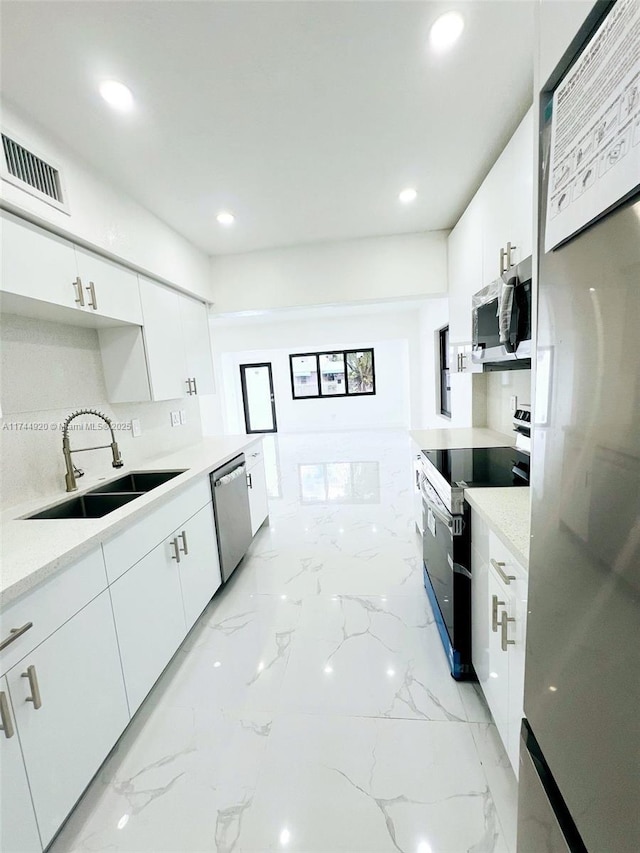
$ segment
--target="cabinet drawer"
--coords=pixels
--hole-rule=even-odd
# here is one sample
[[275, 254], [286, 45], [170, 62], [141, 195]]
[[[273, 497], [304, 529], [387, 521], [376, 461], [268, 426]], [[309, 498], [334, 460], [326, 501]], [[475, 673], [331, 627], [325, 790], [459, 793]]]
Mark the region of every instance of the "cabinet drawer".
[[98, 548], [70, 565], [63, 568], [32, 590], [27, 592], [3, 610], [0, 619], [0, 638], [5, 639], [14, 628], [19, 628], [31, 622], [33, 626], [16, 639], [0, 653], [0, 673], [4, 673], [42, 642], [102, 591], [106, 589], [107, 581], [101, 548]]
[[257, 464], [262, 461], [264, 457], [262, 440], [260, 440], [247, 448], [244, 452], [247, 472], [249, 471]]
[[160, 543], [185, 521], [212, 500], [210, 484], [208, 478], [203, 477], [190, 485], [175, 496], [170, 498], [149, 512], [149, 514], [104, 544], [103, 549], [108, 580], [112, 583]]

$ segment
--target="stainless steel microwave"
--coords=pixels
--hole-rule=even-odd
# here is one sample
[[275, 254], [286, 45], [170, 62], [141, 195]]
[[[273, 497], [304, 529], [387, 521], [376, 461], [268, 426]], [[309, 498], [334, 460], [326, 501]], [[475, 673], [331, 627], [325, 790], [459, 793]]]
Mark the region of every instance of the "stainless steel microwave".
[[473, 332], [472, 363], [481, 365], [484, 371], [512, 369], [525, 369], [531, 366], [532, 260], [529, 256], [519, 264], [513, 267], [501, 278], [474, 294], [472, 300], [472, 324]]

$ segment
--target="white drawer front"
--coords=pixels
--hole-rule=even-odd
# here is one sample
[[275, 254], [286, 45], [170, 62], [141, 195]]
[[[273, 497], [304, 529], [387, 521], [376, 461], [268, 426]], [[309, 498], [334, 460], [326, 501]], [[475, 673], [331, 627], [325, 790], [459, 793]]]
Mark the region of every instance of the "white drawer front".
[[[489, 550], [490, 558], [500, 564], [500, 568], [505, 575], [510, 576], [515, 576], [518, 580], [525, 579], [529, 576], [526, 571], [513, 555], [507, 547], [492, 530], [489, 530]], [[494, 565], [494, 570], [500, 577], [500, 573]], [[503, 582], [506, 583], [503, 578]]]
[[72, 564], [61, 569], [49, 578], [5, 608], [0, 615], [0, 641], [9, 636], [12, 629], [18, 629], [32, 622], [32, 626], [17, 638], [0, 653], [0, 673], [4, 673], [31, 651], [108, 586], [102, 552], [99, 547]]
[[174, 496], [167, 499], [141, 519], [103, 545], [108, 581], [112, 583], [173, 532], [179, 526], [212, 500], [210, 485], [208, 477], [202, 477]]
[[249, 471], [257, 464], [262, 461], [264, 457], [262, 440], [259, 441], [245, 449], [244, 453], [245, 457], [247, 471]]

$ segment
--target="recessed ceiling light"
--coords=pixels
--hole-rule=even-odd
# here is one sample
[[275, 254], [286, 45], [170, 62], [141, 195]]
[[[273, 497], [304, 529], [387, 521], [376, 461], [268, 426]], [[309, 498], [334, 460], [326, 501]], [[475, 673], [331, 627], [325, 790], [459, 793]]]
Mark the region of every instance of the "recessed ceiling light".
[[412, 203], [417, 197], [417, 191], [413, 188], [407, 188], [400, 192], [399, 197], [399, 201], [404, 204]]
[[235, 220], [234, 215], [227, 211], [223, 211], [218, 214], [216, 218], [218, 223], [224, 226], [229, 226], [233, 224]]
[[110, 106], [119, 111], [126, 112], [130, 111], [133, 107], [134, 102], [132, 93], [128, 87], [121, 83], [113, 80], [106, 80], [101, 83], [99, 89], [100, 93], [103, 98]]
[[451, 47], [459, 38], [464, 28], [464, 20], [461, 14], [452, 10], [440, 16], [433, 24], [430, 31], [430, 43], [433, 49], [439, 52], [444, 51]]

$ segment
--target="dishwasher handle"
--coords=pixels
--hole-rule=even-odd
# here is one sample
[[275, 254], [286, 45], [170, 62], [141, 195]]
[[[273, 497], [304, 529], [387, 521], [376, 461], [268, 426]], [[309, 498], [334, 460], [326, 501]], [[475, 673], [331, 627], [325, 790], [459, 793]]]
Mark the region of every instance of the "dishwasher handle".
[[217, 488], [227, 485], [241, 476], [245, 473], [246, 466], [244, 462], [227, 474], [214, 481], [214, 487]]

